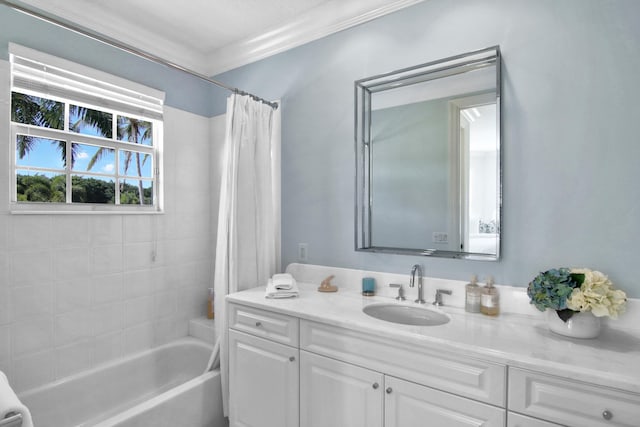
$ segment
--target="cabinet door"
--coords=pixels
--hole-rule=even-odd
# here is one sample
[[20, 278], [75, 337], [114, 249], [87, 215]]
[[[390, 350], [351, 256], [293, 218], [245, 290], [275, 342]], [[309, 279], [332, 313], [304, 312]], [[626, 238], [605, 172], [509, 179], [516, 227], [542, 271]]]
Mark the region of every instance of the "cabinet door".
[[503, 427], [505, 423], [505, 410], [475, 401], [391, 377], [387, 376], [385, 380], [385, 427], [486, 427]]
[[301, 427], [382, 427], [384, 392], [383, 375], [377, 372], [366, 369], [304, 351], [300, 351], [300, 403]]
[[229, 415], [231, 427], [297, 427], [299, 423], [299, 372], [298, 349], [229, 329]]

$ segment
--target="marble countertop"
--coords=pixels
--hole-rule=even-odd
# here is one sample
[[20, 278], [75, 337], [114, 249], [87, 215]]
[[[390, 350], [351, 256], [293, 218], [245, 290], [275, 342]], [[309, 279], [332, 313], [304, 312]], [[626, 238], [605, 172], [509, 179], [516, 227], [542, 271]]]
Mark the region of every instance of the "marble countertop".
[[[361, 311], [368, 304], [384, 302], [398, 303], [394, 298], [383, 296], [363, 297], [359, 292], [349, 289], [341, 289], [335, 293], [319, 293], [315, 284], [299, 283], [300, 297], [285, 299], [265, 299], [265, 287], [259, 287], [227, 296], [227, 301], [251, 306], [365, 333], [374, 333], [388, 338], [454, 352], [515, 367], [531, 369], [566, 378], [593, 383], [622, 390], [640, 393], [640, 331], [633, 329], [615, 329], [605, 324], [600, 337], [586, 340], [566, 338], [549, 332], [542, 316], [506, 313], [494, 318], [474, 313], [467, 313], [461, 308], [445, 306], [441, 309], [451, 317], [450, 323], [437, 326], [416, 326], [396, 324], [372, 318]], [[404, 304], [415, 304], [408, 299]]]

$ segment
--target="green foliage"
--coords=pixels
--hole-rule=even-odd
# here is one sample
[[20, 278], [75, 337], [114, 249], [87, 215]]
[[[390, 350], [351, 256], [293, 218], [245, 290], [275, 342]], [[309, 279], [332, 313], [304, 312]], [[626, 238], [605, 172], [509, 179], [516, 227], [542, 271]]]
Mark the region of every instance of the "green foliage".
[[[31, 176], [18, 174], [16, 179], [17, 187], [17, 200], [21, 202], [35, 202], [66, 203], [66, 179], [64, 175], [58, 175], [51, 178], [40, 174]], [[115, 182], [102, 180], [91, 177], [72, 176], [72, 203], [81, 203], [115, 204]], [[120, 187], [120, 196], [121, 204], [140, 204], [139, 193], [139, 186], [123, 183]], [[144, 205], [151, 205], [153, 201], [152, 188], [143, 188]]]
[[87, 178], [76, 176], [72, 176], [72, 202], [77, 203], [90, 203], [115, 204], [115, 184], [112, 180], [108, 182], [93, 178]]
[[135, 186], [125, 183], [121, 184], [120, 203], [123, 205], [128, 204], [151, 205], [153, 202], [152, 188], [143, 188], [142, 192], [144, 198], [142, 204], [139, 197], [141, 185]]
[[61, 175], [50, 178], [37, 174], [33, 176], [21, 175], [17, 175], [17, 200], [31, 202], [65, 202], [65, 177]]
[[571, 294], [574, 288], [579, 287], [584, 280], [584, 274], [573, 274], [569, 268], [560, 268], [558, 269], [552, 269], [538, 274], [528, 286], [527, 292], [531, 302], [539, 311], [544, 311], [548, 308], [558, 311], [567, 310], [567, 299]]

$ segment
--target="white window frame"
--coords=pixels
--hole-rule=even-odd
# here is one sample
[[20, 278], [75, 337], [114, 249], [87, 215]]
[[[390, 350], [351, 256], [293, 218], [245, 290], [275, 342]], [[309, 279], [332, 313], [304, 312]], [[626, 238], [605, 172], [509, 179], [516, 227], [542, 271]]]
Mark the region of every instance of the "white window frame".
[[[10, 43], [9, 50], [11, 55], [18, 55], [40, 63], [57, 67], [69, 76], [78, 76], [78, 88], [82, 88], [82, 92], [76, 92], [80, 96], [74, 96], [73, 90], [68, 90], [69, 96], [59, 96], [65, 91], [58, 86], [51, 92], [37, 89], [33, 90], [24, 86], [14, 87], [14, 71], [12, 66], [12, 79], [11, 92], [17, 92], [65, 103], [64, 130], [61, 130], [10, 122], [12, 159], [10, 212], [18, 214], [42, 214], [61, 213], [78, 214], [101, 213], [132, 214], [163, 213], [162, 145], [163, 139], [163, 121], [162, 116], [164, 93], [115, 76], [17, 45]], [[42, 138], [66, 141], [67, 159], [71, 159], [71, 143], [104, 147], [115, 151], [115, 166], [112, 174], [95, 171], [73, 170], [69, 160], [64, 169], [54, 169], [32, 166], [17, 166], [17, 135], [25, 135]], [[63, 174], [66, 178], [66, 203], [42, 202], [17, 202], [17, 170]], [[75, 175], [114, 179], [116, 199], [115, 204], [71, 202], [71, 178]], [[106, 138], [69, 131], [69, 105], [75, 105], [111, 114], [113, 122], [112, 138]], [[122, 116], [146, 121], [152, 123], [152, 146], [117, 140], [117, 116]], [[121, 180], [152, 182], [153, 205], [119, 204], [120, 185]], [[152, 163], [152, 178], [120, 174], [120, 150], [132, 151], [150, 155]], [[87, 81], [96, 82], [96, 93], [86, 92]], [[101, 96], [105, 96], [103, 105], [96, 105], [85, 101], [92, 98], [102, 101]], [[125, 108], [110, 108], [115, 105]]]

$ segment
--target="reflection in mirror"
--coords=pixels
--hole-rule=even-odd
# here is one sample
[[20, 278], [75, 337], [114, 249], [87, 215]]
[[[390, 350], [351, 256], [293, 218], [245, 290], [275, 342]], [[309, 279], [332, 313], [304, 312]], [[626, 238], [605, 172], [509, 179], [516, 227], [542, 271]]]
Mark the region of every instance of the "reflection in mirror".
[[356, 81], [356, 144], [357, 160], [356, 249], [361, 250], [463, 258], [498, 260], [500, 237], [500, 52], [496, 47]]

